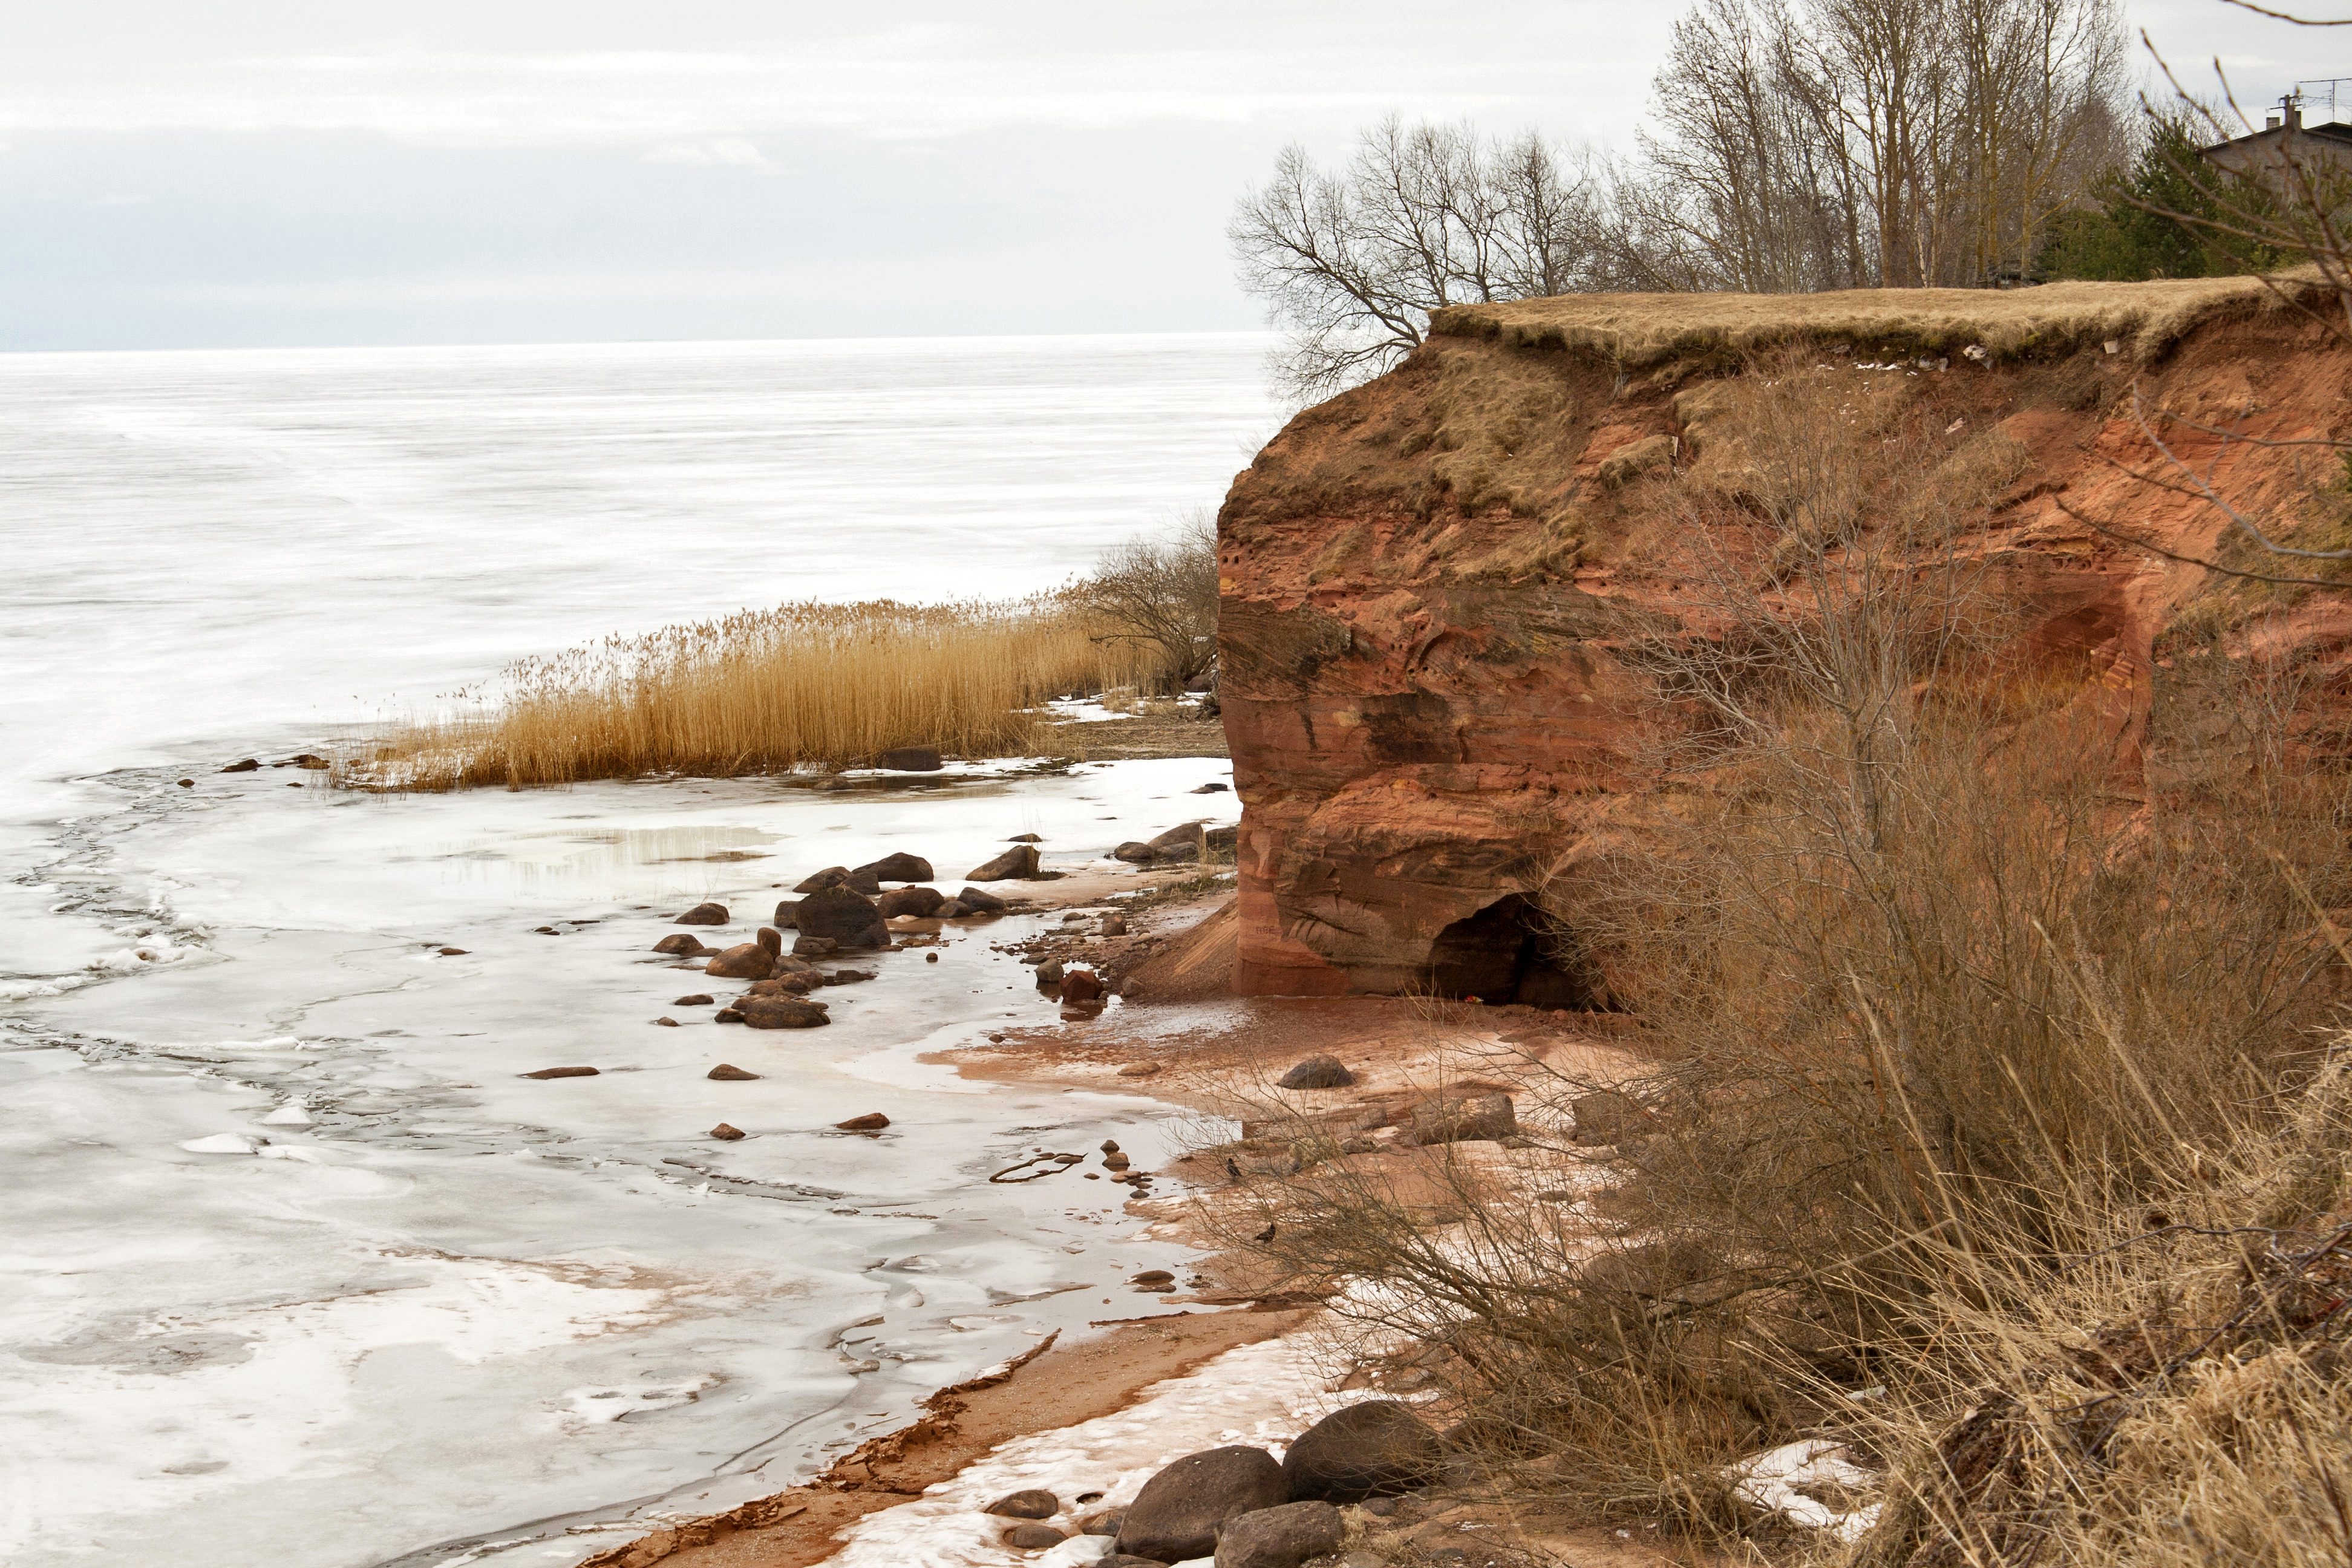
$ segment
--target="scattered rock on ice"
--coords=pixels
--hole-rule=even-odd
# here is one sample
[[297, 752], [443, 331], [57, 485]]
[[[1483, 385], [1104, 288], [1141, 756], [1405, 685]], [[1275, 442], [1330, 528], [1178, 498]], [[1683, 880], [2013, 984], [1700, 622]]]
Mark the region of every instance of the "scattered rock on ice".
[[853, 876], [870, 877], [878, 882], [927, 883], [934, 879], [933, 867], [927, 859], [904, 852], [897, 852], [856, 868]]
[[727, 948], [709, 960], [705, 972], [715, 977], [757, 981], [766, 979], [772, 972], [775, 955], [762, 943], [747, 942]]
[[886, 919], [908, 916], [929, 918], [935, 916], [948, 900], [933, 888], [923, 886], [909, 886], [884, 893], [877, 901], [877, 911]]
[[1277, 1087], [1292, 1089], [1319, 1089], [1348, 1087], [1355, 1082], [1354, 1075], [1335, 1056], [1321, 1054], [1304, 1058], [1292, 1067], [1277, 1082]]
[[735, 1012], [740, 1021], [753, 1028], [769, 1029], [793, 1029], [822, 1026], [831, 1023], [825, 1005], [786, 996], [751, 996], [740, 999], [730, 1011]]
[[1034, 833], [1026, 833], [1010, 837], [1005, 842], [1018, 844], [1035, 844], [1043, 841], [1041, 836]]
[[656, 1026], [660, 1026], [677, 1027], [681, 1026], [676, 1019], [666, 1016], [661, 1016], [653, 1021]]
[[1117, 1551], [1171, 1564], [1213, 1553], [1220, 1526], [1242, 1515], [1287, 1503], [1288, 1487], [1280, 1465], [1263, 1448], [1235, 1446], [1199, 1452], [1178, 1459], [1152, 1477], [1128, 1508], [1117, 1541]]
[[814, 937], [803, 935], [796, 939], [792, 950], [792, 955], [797, 958], [827, 956], [836, 952], [839, 944], [831, 938]]
[[1106, 937], [1128, 935], [1128, 925], [1123, 916], [1114, 912], [1104, 916], [1097, 928], [1097, 933]]
[[194, 787], [194, 780], [191, 778], [182, 778], [177, 781], [178, 787], [190, 788]]
[[1080, 1004], [1099, 1001], [1106, 992], [1100, 978], [1091, 971], [1082, 969], [1067, 972], [1061, 981], [1061, 1000], [1066, 1004]]
[[1222, 783], [1211, 782], [1196, 787], [1191, 793], [1201, 795], [1225, 793], [1229, 791], [1229, 786]]
[[[879, 1112], [864, 1114], [835, 1123], [838, 1130], [864, 1131], [883, 1130], [891, 1124], [887, 1115]], [[1023, 1517], [1046, 1517], [1045, 1515]]]
[[746, 1081], [759, 1079], [762, 1075], [752, 1073], [729, 1064], [721, 1063], [712, 1068], [707, 1075], [709, 1079], [725, 1081]]
[[805, 896], [838, 885], [849, 878], [851, 870], [845, 866], [833, 866], [811, 874], [792, 889], [794, 893]]
[[592, 1076], [599, 1076], [600, 1069], [588, 1066], [551, 1068], [522, 1074], [524, 1078], [535, 1079], [549, 1079]]
[[693, 956], [709, 951], [698, 937], [683, 932], [667, 936], [655, 944], [653, 951], [663, 954]]
[[1015, 1526], [1003, 1533], [1002, 1540], [1004, 1544], [1016, 1550], [1028, 1551], [1046, 1550], [1060, 1545], [1066, 1538], [1062, 1531], [1049, 1524], [1032, 1522]]
[[730, 1124], [721, 1122], [710, 1130], [709, 1136], [719, 1141], [740, 1141], [747, 1135], [741, 1131]]
[[1258, 1510], [1229, 1520], [1218, 1534], [1214, 1555], [1215, 1568], [1296, 1568], [1308, 1559], [1338, 1551], [1344, 1534], [1344, 1522], [1339, 1510], [1328, 1501], [1306, 1500]]
[[219, 768], [218, 772], [224, 773], [239, 773], [256, 772], [261, 767], [257, 758], [246, 758]]
[[943, 902], [933, 912], [933, 917], [943, 920], [950, 920], [963, 917], [968, 912], [959, 900], [950, 899]]
[[1005, 900], [982, 889], [967, 886], [958, 892], [954, 900], [967, 911], [984, 914], [1002, 913], [1008, 907]]
[[1119, 1068], [1117, 1075], [1125, 1078], [1142, 1078], [1155, 1075], [1163, 1070], [1162, 1064], [1146, 1062], [1130, 1064]]
[[1065, 972], [1064, 966], [1059, 959], [1049, 959], [1037, 965], [1034, 983], [1039, 989], [1049, 989], [1061, 984]]
[[703, 902], [677, 917], [674, 924], [698, 926], [716, 926], [729, 923], [730, 916], [727, 907], [716, 902]]
[[1012, 879], [1038, 879], [1040, 868], [1037, 849], [1032, 842], [1018, 845], [968, 872], [967, 879], [979, 882]]
[[724, 1024], [744, 1022], [744, 1015], [737, 1007], [730, 1006], [719, 1009], [713, 1016], [713, 1022]]
[[796, 920], [797, 900], [786, 900], [778, 901], [772, 918], [772, 923], [781, 931], [796, 930]]
[[[875, 901], [842, 885], [814, 892], [797, 907], [797, 924], [803, 942], [813, 939], [833, 941], [840, 949], [881, 948], [890, 945], [890, 933]], [[802, 951], [796, 942], [795, 952]]]
[[[1207, 847], [1203, 824], [1196, 820], [1164, 831], [1149, 841], [1149, 846], [1161, 861], [1205, 857]], [[1188, 857], [1179, 852], [1189, 848], [1192, 853]]]
[[1130, 1278], [1129, 1284], [1150, 1288], [1162, 1288], [1172, 1286], [1175, 1277], [1171, 1271], [1163, 1269], [1154, 1269], [1141, 1272]]
[[178, 1147], [184, 1151], [200, 1153], [218, 1153], [249, 1155], [267, 1143], [267, 1140], [238, 1133], [225, 1132], [179, 1142]]
[[1345, 1504], [1409, 1490], [1428, 1483], [1443, 1462], [1440, 1438], [1405, 1405], [1393, 1401], [1370, 1401], [1345, 1406], [1318, 1422], [1290, 1446], [1283, 1464], [1292, 1499]]
[[439, 956], [459, 956], [467, 955], [468, 950], [452, 946], [444, 946], [437, 950]]
[[925, 772], [940, 771], [943, 765], [941, 754], [935, 747], [910, 746], [891, 749], [876, 754], [872, 764], [878, 769], [893, 771]]
[[1147, 842], [1131, 840], [1120, 843], [1112, 850], [1112, 858], [1124, 863], [1138, 864], [1149, 864], [1158, 859], [1158, 852]]
[[1032, 1489], [1013, 1492], [987, 1505], [982, 1511], [993, 1516], [1029, 1520], [1049, 1519], [1060, 1511], [1059, 1499], [1050, 1491]]
[[675, 999], [673, 1005], [679, 1006], [702, 1006], [714, 1005], [714, 999], [711, 994], [698, 993], [682, 995]]

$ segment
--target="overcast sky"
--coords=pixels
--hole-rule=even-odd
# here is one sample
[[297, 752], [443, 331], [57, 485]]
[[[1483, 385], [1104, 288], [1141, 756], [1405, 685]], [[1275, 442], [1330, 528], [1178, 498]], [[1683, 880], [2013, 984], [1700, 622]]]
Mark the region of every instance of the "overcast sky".
[[[1680, 0], [1298, 4], [799, 4], [793, 0], [0, 0], [0, 349], [152, 347], [1250, 329], [1258, 312], [1234, 288], [1222, 233], [1233, 201], [1288, 141], [1342, 156], [1357, 127], [1391, 110], [1629, 146]], [[2245, 98], [2274, 97], [2297, 75], [2352, 73], [2352, 37], [2267, 23], [2210, 0], [2148, 0], [2127, 12], [2181, 66], [2222, 56]]]

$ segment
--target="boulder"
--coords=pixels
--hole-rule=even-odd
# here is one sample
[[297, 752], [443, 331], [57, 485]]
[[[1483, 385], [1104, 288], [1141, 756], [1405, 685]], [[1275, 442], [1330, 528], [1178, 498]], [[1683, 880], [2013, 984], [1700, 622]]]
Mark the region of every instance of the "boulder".
[[1208, 829], [1204, 836], [1206, 847], [1209, 850], [1216, 852], [1232, 852], [1237, 848], [1238, 839], [1238, 826], [1226, 826]]
[[1335, 1057], [1327, 1054], [1309, 1057], [1297, 1062], [1277, 1082], [1277, 1087], [1289, 1089], [1324, 1089], [1347, 1087], [1355, 1083], [1354, 1075]]
[[795, 958], [810, 958], [829, 956], [837, 951], [839, 945], [834, 939], [814, 937], [803, 935], [795, 939], [791, 954]]
[[1228, 1521], [1218, 1535], [1214, 1553], [1215, 1568], [1296, 1568], [1310, 1558], [1336, 1552], [1344, 1536], [1344, 1522], [1339, 1510], [1327, 1500], [1304, 1500], [1251, 1512]]
[[711, 1129], [709, 1135], [715, 1139], [722, 1141], [738, 1141], [743, 1139], [746, 1135], [742, 1131], [722, 1121]]
[[[796, 911], [801, 942], [828, 939], [842, 950], [887, 947], [891, 937], [875, 901], [844, 886], [835, 886], [814, 892], [802, 901]], [[803, 951], [797, 942], [794, 952]]]
[[869, 875], [877, 880], [908, 883], [926, 883], [934, 880], [933, 868], [929, 860], [900, 851], [857, 868], [853, 876]]
[[535, 1079], [551, 1079], [600, 1075], [600, 1069], [593, 1067], [562, 1067], [541, 1069], [520, 1075], [525, 1078]]
[[1034, 833], [1026, 833], [1010, 837], [1005, 842], [1018, 844], [1034, 844], [1043, 842], [1041, 836]]
[[1615, 1145], [1649, 1131], [1651, 1119], [1646, 1108], [1634, 1097], [1618, 1090], [1600, 1090], [1576, 1098], [1570, 1104], [1574, 1118], [1573, 1142], [1588, 1145]]
[[709, 951], [698, 938], [688, 933], [681, 932], [664, 937], [656, 944], [653, 951], [658, 953], [684, 956], [695, 956]]
[[1036, 879], [1039, 868], [1038, 853], [1034, 845], [1017, 845], [966, 874], [971, 881], [988, 881], [1010, 879]]
[[731, 1005], [719, 1008], [713, 1014], [713, 1022], [720, 1024], [736, 1024], [744, 1022], [744, 1015], [737, 1008]]
[[911, 885], [882, 894], [877, 904], [878, 913], [885, 919], [903, 917], [929, 918], [934, 916], [948, 900], [933, 888]]
[[1495, 1092], [1465, 1097], [1432, 1099], [1414, 1109], [1411, 1131], [1414, 1142], [1424, 1145], [1464, 1141], [1500, 1140], [1517, 1132], [1515, 1109], [1508, 1094]]
[[1055, 1494], [1046, 1490], [1032, 1489], [1017, 1491], [999, 1499], [982, 1510], [990, 1515], [1024, 1520], [1042, 1520], [1050, 1518], [1060, 1511], [1061, 1505]]
[[1112, 858], [1122, 862], [1133, 864], [1150, 864], [1158, 858], [1158, 853], [1150, 844], [1140, 841], [1127, 841], [1119, 844], [1112, 850]]
[[1106, 989], [1098, 975], [1087, 970], [1067, 971], [1061, 983], [1060, 999], [1066, 1004], [1089, 1003], [1102, 1000]]
[[824, 1005], [786, 996], [749, 996], [738, 1000], [731, 1010], [740, 1014], [740, 1020], [751, 1027], [767, 1029], [817, 1027], [829, 1024], [830, 1020]]
[[1230, 786], [1222, 783], [1212, 782], [1196, 787], [1189, 793], [1203, 795], [1228, 793]]
[[822, 986], [825, 982], [824, 974], [795, 958], [785, 958], [780, 963], [796, 966], [788, 972], [757, 982], [748, 989], [747, 994], [754, 996], [801, 995]]
[[1194, 821], [1167, 830], [1150, 840], [1149, 845], [1156, 853], [1183, 847], [1192, 847], [1197, 859], [1206, 851], [1205, 829], [1202, 822]]
[[781, 931], [772, 927], [762, 927], [754, 931], [754, 941], [771, 955], [772, 959], [781, 957], [782, 953], [782, 942]]
[[[885, 1130], [891, 1124], [887, 1115], [879, 1112], [861, 1114], [834, 1125], [839, 1130], [865, 1131]], [[1020, 1517], [1048, 1517], [1042, 1515], [1024, 1515]], [[1057, 1505], [1047, 1513], [1059, 1510]]]
[[673, 1005], [681, 1006], [699, 1006], [715, 1005], [714, 997], [710, 994], [698, 993], [679, 996], [674, 1000]]
[[979, 914], [1003, 913], [1008, 906], [1003, 899], [982, 889], [968, 886], [957, 892], [954, 900], [970, 912]]
[[[944, 901], [932, 912], [933, 918], [947, 920], [963, 918], [968, 912], [959, 900], [950, 899]], [[937, 954], [929, 954], [929, 961], [936, 962]]]
[[925, 772], [940, 771], [943, 765], [940, 752], [935, 748], [916, 746], [896, 748], [880, 752], [874, 757], [873, 765], [878, 769], [893, 771]]
[[726, 906], [714, 902], [703, 902], [677, 917], [674, 923], [693, 926], [718, 926], [729, 923], [730, 914]]
[[1438, 1472], [1444, 1457], [1439, 1436], [1405, 1405], [1395, 1401], [1370, 1401], [1347, 1405], [1320, 1420], [1291, 1444], [1283, 1465], [1291, 1499], [1351, 1504], [1374, 1496], [1398, 1494], [1427, 1484]]
[[1200, 848], [1189, 843], [1180, 843], [1155, 849], [1154, 863], [1163, 865], [1196, 862], [1203, 858]]
[[772, 923], [780, 930], [796, 930], [796, 900], [779, 900], [772, 918]]
[[1235, 1445], [1196, 1453], [1176, 1460], [1151, 1478], [1127, 1509], [1116, 1542], [1116, 1552], [1170, 1564], [1213, 1554], [1220, 1527], [1238, 1516], [1283, 1505], [1289, 1500], [1288, 1483], [1281, 1466], [1264, 1449]]
[[706, 1075], [709, 1079], [722, 1081], [748, 1081], [759, 1079], [762, 1075], [752, 1073], [729, 1064], [721, 1063], [715, 1067]]
[[715, 977], [755, 981], [765, 980], [772, 972], [775, 955], [762, 943], [748, 942], [730, 947], [709, 960], [705, 972]]
[[1116, 913], [1104, 915], [1097, 927], [1097, 933], [1105, 937], [1122, 936], [1128, 934], [1128, 925], [1123, 916]]
[[1039, 989], [1049, 989], [1059, 984], [1064, 978], [1065, 969], [1059, 959], [1049, 959], [1037, 965], [1034, 983]]
[[246, 758], [219, 768], [218, 772], [224, 773], [236, 773], [256, 772], [261, 767], [257, 759]]
[[877, 896], [881, 890], [879, 879], [870, 871], [862, 868], [854, 869], [837, 886], [870, 897]]
[[1022, 1551], [1045, 1550], [1061, 1544], [1066, 1538], [1062, 1531], [1049, 1524], [1033, 1522], [1017, 1525], [1003, 1532], [1002, 1540], [1006, 1546]]
[[1168, 1568], [1156, 1559], [1145, 1558], [1115, 1551], [1095, 1560], [1093, 1568]]
[[834, 866], [812, 874], [791, 889], [795, 893], [805, 896], [838, 885], [848, 879], [851, 873], [846, 866]]
[[1172, 1286], [1176, 1278], [1172, 1271], [1162, 1269], [1145, 1270], [1130, 1278], [1129, 1282], [1133, 1285], [1156, 1289]]
[[1083, 1535], [1117, 1537], [1124, 1510], [1111, 1509], [1088, 1514], [1078, 1520], [1078, 1533]]

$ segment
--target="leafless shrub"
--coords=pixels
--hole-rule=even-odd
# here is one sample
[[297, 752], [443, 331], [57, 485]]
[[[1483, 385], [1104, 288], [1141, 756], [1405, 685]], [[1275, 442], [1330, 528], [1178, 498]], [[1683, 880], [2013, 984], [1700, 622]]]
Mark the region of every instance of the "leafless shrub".
[[1142, 651], [1150, 657], [1161, 679], [1177, 690], [1208, 668], [1214, 657], [1219, 595], [1214, 525], [1195, 519], [1169, 539], [1135, 538], [1108, 551], [1093, 574], [1072, 586], [1068, 599], [1091, 620], [1094, 641]]

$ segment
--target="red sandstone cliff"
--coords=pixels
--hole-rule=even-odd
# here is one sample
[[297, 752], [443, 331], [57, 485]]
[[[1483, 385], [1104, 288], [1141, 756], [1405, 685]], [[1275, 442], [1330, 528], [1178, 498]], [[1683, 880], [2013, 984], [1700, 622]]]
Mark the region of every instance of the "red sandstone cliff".
[[[1525, 938], [1521, 900], [1596, 844], [1640, 786], [1628, 773], [1630, 733], [1651, 695], [1618, 655], [1629, 616], [1680, 615], [1673, 540], [1659, 537], [1675, 488], [1721, 482], [1756, 355], [1802, 351], [1808, 373], [1865, 379], [1947, 432], [1949, 463], [1990, 484], [1976, 515], [2025, 619], [2020, 644], [2076, 681], [2127, 749], [2146, 724], [2152, 665], [2193, 605], [2198, 635], [2237, 635], [2330, 648], [2352, 637], [2345, 596], [2251, 584], [2119, 543], [2068, 514], [2111, 521], [2175, 554], [2211, 559], [2230, 525], [2201, 498], [2138, 483], [2119, 468], [2157, 464], [2133, 402], [2273, 441], [2352, 435], [2352, 350], [2252, 284], [2063, 285], [2014, 294], [1885, 290], [1806, 298], [1601, 296], [1442, 311], [1428, 343], [1395, 372], [1298, 416], [1236, 480], [1220, 516], [1222, 694], [1242, 802], [1236, 988], [1244, 994], [1341, 994], [1422, 989], [1572, 1007], [1588, 999]], [[2333, 452], [2231, 443], [2175, 423], [2167, 440], [2233, 502], [2297, 528], [2313, 464], [2340, 468]]]

